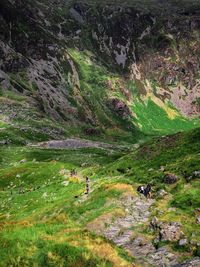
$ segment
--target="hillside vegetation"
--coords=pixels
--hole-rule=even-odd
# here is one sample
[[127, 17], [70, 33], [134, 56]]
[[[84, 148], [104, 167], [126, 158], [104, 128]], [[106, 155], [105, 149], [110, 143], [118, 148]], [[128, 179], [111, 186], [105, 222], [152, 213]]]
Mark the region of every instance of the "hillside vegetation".
[[[134, 267], [192, 267], [200, 267], [200, 120], [200, 74], [199, 70], [200, 54], [200, 8], [199, 1], [160, 1], [156, 0], [146, 1], [92, 1], [88, 0], [76, 1], [60, 1], [1, 0], [0, 5], [0, 266], [5, 267]], [[139, 186], [152, 188], [148, 199], [137, 190]]]
[[[1, 172], [0, 176], [1, 200], [1, 266], [29, 266], [33, 265], [40, 266], [83, 266], [129, 266], [133, 260], [136, 264], [138, 259], [133, 259], [121, 249], [93, 232], [93, 222], [101, 227], [107, 227], [118, 218], [124, 217], [127, 211], [120, 205], [120, 201], [129, 196], [136, 197], [137, 184], [148, 183], [153, 184], [153, 197], [156, 201], [153, 205], [151, 216], [157, 216], [158, 220], [166, 222], [171, 221], [181, 222], [184, 235], [191, 243], [182, 248], [178, 248], [176, 241], [167, 242], [173, 251], [179, 252], [182, 259], [199, 254], [197, 248], [194, 244], [199, 242], [199, 226], [195, 224], [195, 211], [199, 206], [198, 200], [199, 190], [199, 179], [194, 173], [199, 168], [199, 130], [195, 130], [186, 134], [181, 134], [155, 139], [144, 145], [127, 155], [122, 156], [121, 152], [90, 148], [70, 150], [42, 150], [37, 148], [15, 147], [1, 148]], [[156, 233], [151, 231], [148, 222], [138, 226], [136, 230], [132, 229], [132, 239], [139, 235], [148, 240], [152, 240], [156, 237]], [[179, 177], [179, 181], [174, 185], [165, 185], [164, 180], [164, 173], [172, 172]], [[85, 188], [85, 182], [84, 178], [87, 174], [91, 180], [91, 192], [88, 198], [84, 196]], [[157, 193], [161, 188], [167, 192], [164, 197], [159, 197]], [[76, 177], [70, 177], [70, 171], [75, 168], [78, 173]], [[20, 188], [24, 189], [24, 194], [20, 193]], [[157, 243], [162, 246], [167, 244]]]

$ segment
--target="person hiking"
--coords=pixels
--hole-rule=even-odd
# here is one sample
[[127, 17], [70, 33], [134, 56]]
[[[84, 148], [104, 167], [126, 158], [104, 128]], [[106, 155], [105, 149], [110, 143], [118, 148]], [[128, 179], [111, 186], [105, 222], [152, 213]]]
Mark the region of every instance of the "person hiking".
[[89, 195], [90, 191], [90, 181], [89, 177], [86, 176], [86, 181], [85, 179], [86, 183], [86, 193], [84, 194]]
[[76, 176], [77, 176], [77, 171], [74, 169], [72, 169], [70, 175], [71, 177]]

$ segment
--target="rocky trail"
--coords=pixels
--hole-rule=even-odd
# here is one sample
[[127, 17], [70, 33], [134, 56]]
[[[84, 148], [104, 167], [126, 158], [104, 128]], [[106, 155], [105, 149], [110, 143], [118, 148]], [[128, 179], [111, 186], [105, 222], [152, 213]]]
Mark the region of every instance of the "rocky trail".
[[151, 209], [155, 201], [156, 200], [151, 199], [147, 199], [143, 197], [135, 197], [129, 196], [120, 201], [120, 205], [125, 211], [125, 216], [118, 218], [114, 220], [104, 222], [104, 227], [99, 233], [99, 229], [96, 229], [98, 234], [100, 234], [109, 240], [113, 242], [118, 246], [123, 248], [130, 253], [129, 254], [135, 258], [137, 263], [142, 266], [153, 266], [157, 267], [166, 266], [183, 266], [178, 264], [179, 258], [175, 253], [171, 252], [169, 247], [165, 246], [160, 248], [155, 248], [151, 240], [147, 238], [141, 233], [137, 231], [137, 235], [135, 235], [134, 230], [139, 228], [144, 225], [148, 227], [150, 219], [151, 213]]
[[157, 249], [155, 248], [150, 240], [145, 239], [142, 235], [137, 237], [133, 238], [134, 234], [134, 230], [133, 229], [138, 227], [143, 224], [148, 224], [149, 219], [151, 214], [150, 209], [154, 203], [154, 199], [149, 199], [137, 197], [133, 198], [124, 200], [122, 204], [124, 206], [126, 213], [125, 217], [120, 218], [115, 221], [108, 227], [104, 231], [104, 236], [108, 239], [114, 242], [115, 244], [128, 250], [133, 257], [136, 258], [138, 263], [142, 264], [142, 266], [151, 266], [149, 265], [158, 266], [165, 266], [164, 263], [167, 266], [172, 266], [177, 264], [178, 260], [177, 256], [169, 251], [168, 248], [164, 247]]
[[148, 228], [150, 225], [151, 210], [153, 209], [154, 199], [147, 199], [142, 196], [140, 197], [135, 197], [129, 196], [122, 200], [121, 204], [126, 213], [124, 217], [117, 218], [114, 222], [112, 222], [106, 227], [105, 227], [101, 233], [105, 238], [113, 242], [118, 246], [123, 248], [131, 254], [135, 258], [137, 263], [141, 266], [145, 266], [164, 267], [196, 267], [200, 266], [200, 259], [197, 257], [187, 261], [179, 265], [180, 260], [179, 256], [171, 250], [169, 246], [164, 246], [157, 248], [153, 245], [152, 241], [141, 232], [139, 230], [135, 236], [134, 229], [138, 229], [145, 224]]

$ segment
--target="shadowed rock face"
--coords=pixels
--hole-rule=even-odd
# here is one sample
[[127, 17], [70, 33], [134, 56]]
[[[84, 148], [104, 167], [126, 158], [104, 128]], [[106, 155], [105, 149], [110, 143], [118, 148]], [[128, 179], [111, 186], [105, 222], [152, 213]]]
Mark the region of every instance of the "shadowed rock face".
[[[195, 34], [199, 32], [200, 24], [200, 8], [195, 10], [190, 7], [186, 10], [177, 8], [172, 6], [168, 7], [173, 12], [169, 15], [165, 10], [167, 8], [164, 4], [160, 14], [149, 9], [148, 12], [142, 12], [141, 9], [136, 9], [136, 5], [129, 7], [123, 5], [119, 6], [100, 6], [97, 13], [88, 5], [82, 9], [82, 5], [75, 5], [77, 12], [81, 9], [83, 10], [82, 15], [85, 20], [84, 24], [90, 27], [90, 34], [93, 46], [98, 49], [98, 53], [104, 58], [107, 63], [111, 61], [117, 68], [126, 72], [130, 79], [140, 81], [140, 93], [145, 94], [154, 91], [154, 94], [163, 101], [170, 100], [177, 109], [184, 115], [189, 116], [199, 113], [199, 105], [195, 104], [196, 99], [200, 96], [199, 65], [200, 54], [199, 37]], [[148, 86], [145, 85], [147, 80], [149, 81]], [[154, 90], [152, 84], [152, 80], [154, 84]]]
[[130, 113], [129, 109], [125, 103], [124, 102], [114, 98], [115, 99], [110, 99], [108, 102], [108, 104], [109, 108], [115, 112], [116, 114], [117, 115], [123, 119], [126, 119], [130, 117]]
[[[137, 83], [138, 94], [143, 97], [147, 97], [152, 94], [163, 102], [169, 101], [185, 116], [198, 115], [200, 107], [197, 101], [200, 95], [199, 67], [200, 51], [199, 40], [200, 14], [197, 3], [189, 5], [185, 3], [181, 6], [177, 3], [157, 1], [151, 1], [151, 4], [144, 5], [139, 1], [135, 1], [131, 4], [127, 2], [114, 5], [110, 2], [106, 4], [94, 5], [88, 1], [72, 3], [61, 1], [56, 2], [52, 1], [47, 2], [27, 1], [8, 1], [2, 0], [0, 4], [0, 67], [1, 87], [13, 90], [20, 94], [30, 95], [45, 113], [58, 120], [70, 122], [77, 124], [89, 124], [95, 127], [99, 125], [99, 119], [95, 115], [96, 98], [92, 106], [88, 92], [83, 94], [80, 82], [81, 74], [79, 69], [69, 53], [69, 47], [75, 47], [81, 50], [87, 49], [96, 55], [90, 61], [97, 63], [101, 62], [104, 66], [118, 74], [123, 83], [124, 77]], [[129, 108], [127, 103], [122, 104], [123, 100], [119, 98], [112, 101], [110, 109], [115, 117], [116, 113], [119, 118], [129, 118]], [[128, 100], [134, 99], [134, 95], [125, 88], [123, 92], [127, 92]], [[106, 107], [108, 97], [106, 95], [102, 105]], [[20, 83], [21, 79], [26, 83], [26, 87]]]
[[172, 16], [177, 14], [183, 14], [188, 15], [190, 13], [194, 14], [198, 14], [199, 8], [199, 1], [197, 0], [190, 0], [192, 1], [184, 0], [167, 0], [169, 1], [161, 0], [126, 0], [120, 1], [122, 0], [94, 0], [96, 1], [90, 0], [79, 0], [78, 3], [81, 4], [88, 4], [92, 5], [106, 6], [112, 7], [115, 3], [115, 7], [117, 5], [125, 7], [133, 8], [144, 13], [144, 14], [149, 13], [151, 13], [155, 15]]
[[[1, 37], [0, 46], [1, 55], [0, 68], [0, 74], [6, 76], [7, 83], [3, 82], [2, 86], [5, 90], [9, 88], [23, 94], [32, 96], [34, 99], [38, 100], [38, 105], [41, 106], [45, 113], [51, 115], [51, 117], [62, 120], [78, 116], [74, 107], [71, 106], [67, 98], [68, 93], [66, 89], [69, 85], [68, 81], [63, 78], [64, 69], [61, 64], [64, 59], [63, 52], [61, 52], [62, 47], [59, 47], [54, 36], [53, 30], [47, 26], [52, 23], [47, 21], [47, 16], [42, 11], [42, 7], [23, 1], [2, 1], [0, 5], [0, 21], [2, 22], [0, 28], [0, 39]], [[69, 72], [73, 75], [73, 71], [65, 53], [65, 68], [67, 67]], [[26, 85], [19, 84], [22, 80]]]

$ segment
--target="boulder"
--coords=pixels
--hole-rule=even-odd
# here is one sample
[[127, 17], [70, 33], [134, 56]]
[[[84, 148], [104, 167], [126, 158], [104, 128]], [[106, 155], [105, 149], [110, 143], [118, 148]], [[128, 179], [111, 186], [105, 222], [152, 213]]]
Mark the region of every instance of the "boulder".
[[200, 170], [196, 171], [194, 171], [193, 175], [196, 177], [200, 178]]
[[86, 128], [88, 129], [84, 129], [86, 130], [84, 131], [86, 135], [93, 136], [100, 136], [100, 134], [101, 134], [99, 130], [94, 128]]
[[198, 257], [196, 257], [190, 260], [188, 260], [184, 262], [181, 264], [173, 265], [173, 267], [199, 267], [200, 265], [200, 258]]
[[121, 100], [116, 98], [113, 98], [108, 100], [107, 104], [110, 109], [116, 113], [116, 115], [117, 115], [123, 119], [127, 119], [129, 118], [131, 114], [130, 115], [130, 111], [127, 105]]
[[175, 207], [171, 207], [167, 210], [170, 212], [176, 212], [177, 209]]
[[163, 189], [161, 189], [156, 193], [157, 197], [163, 197], [167, 195], [168, 193]]
[[179, 246], [186, 246], [188, 244], [188, 240], [186, 239], [180, 239], [179, 242]]
[[20, 159], [20, 164], [26, 163], [26, 159], [22, 159], [21, 161]]
[[0, 145], [8, 145], [12, 142], [9, 140], [1, 140], [0, 143]]
[[157, 230], [159, 226], [159, 222], [157, 217], [155, 217], [157, 216], [153, 217], [150, 223], [150, 228], [155, 231], [156, 230]]
[[159, 168], [160, 171], [165, 171], [165, 167], [164, 166], [160, 166], [160, 170]]
[[183, 235], [183, 232], [181, 230], [181, 224], [176, 222], [171, 222], [169, 223], [164, 223], [160, 224], [160, 231], [159, 233], [160, 241], [176, 241], [180, 240]]
[[160, 266], [164, 266], [168, 267], [173, 265], [177, 263], [178, 263], [178, 258], [176, 254], [172, 253], [169, 247], [167, 246], [163, 246], [158, 249], [153, 253], [149, 254], [148, 257], [152, 260], [148, 262], [152, 263], [151, 264], [151, 266], [160, 267]]
[[199, 224], [200, 224], [200, 215], [196, 216], [196, 223]]
[[166, 175], [165, 173], [164, 179], [164, 183], [169, 184], [173, 184], [177, 182], [179, 178], [174, 174], [172, 173], [167, 173]]
[[144, 237], [137, 237], [133, 242], [131, 246], [130, 247], [131, 254], [135, 257], [141, 257], [141, 256], [145, 257], [150, 254], [154, 254], [156, 250], [152, 243], [147, 240], [144, 239]]

